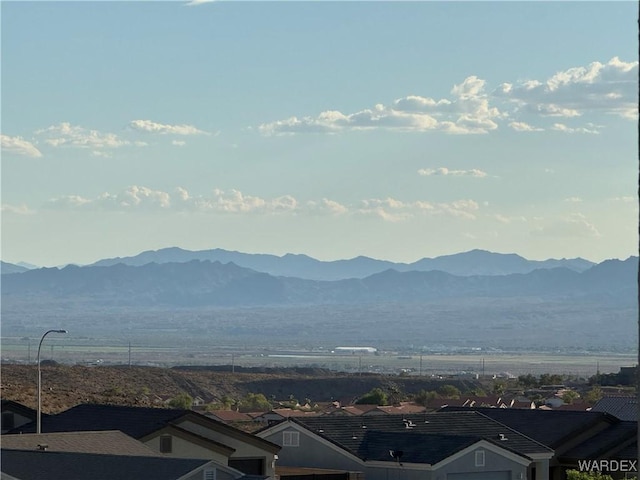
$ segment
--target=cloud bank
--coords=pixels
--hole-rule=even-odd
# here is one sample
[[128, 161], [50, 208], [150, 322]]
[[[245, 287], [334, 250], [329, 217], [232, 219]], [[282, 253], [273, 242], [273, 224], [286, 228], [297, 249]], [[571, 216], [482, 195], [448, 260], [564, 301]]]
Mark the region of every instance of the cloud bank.
[[[542, 120], [548, 117], [578, 120], [587, 114], [612, 115], [631, 120], [638, 119], [638, 62], [625, 62], [614, 56], [608, 63], [593, 62], [583, 67], [574, 67], [556, 73], [544, 81], [532, 79], [515, 83], [504, 83], [487, 92], [486, 81], [476, 76], [470, 76], [452, 87], [449, 98], [435, 99], [427, 96], [411, 95], [397, 99], [386, 105], [381, 103], [353, 113], [345, 113], [338, 110], [327, 110], [315, 116], [292, 116], [286, 119], [260, 124], [258, 129], [264, 136], [312, 133], [323, 133], [334, 134], [347, 131], [380, 130], [411, 132], [442, 132], [452, 134], [485, 134], [498, 129], [501, 121], [505, 121], [509, 128], [518, 132], [536, 132], [545, 130], [544, 126], [531, 124], [525, 120], [530, 118]], [[569, 126], [555, 122], [550, 129], [567, 133], [597, 133], [599, 129], [587, 126]]]
[[36, 158], [42, 157], [42, 154], [35, 145], [19, 136], [14, 137], [2, 134], [0, 134], [0, 144], [2, 151], [7, 153]]
[[426, 215], [433, 216], [446, 216], [474, 220], [480, 207], [476, 201], [463, 199], [448, 203], [417, 201], [409, 202], [393, 198], [379, 199], [366, 199], [350, 205], [326, 198], [302, 202], [290, 195], [267, 198], [247, 194], [235, 189], [225, 190], [215, 189], [208, 195], [193, 195], [186, 189], [178, 187], [171, 193], [142, 186], [131, 186], [118, 193], [103, 193], [94, 198], [88, 198], [76, 195], [67, 195], [51, 199], [44, 205], [45, 209], [62, 210], [92, 210], [122, 212], [185, 212], [211, 214], [246, 215], [250, 214], [275, 215], [285, 214], [294, 215], [323, 215], [338, 216], [351, 215], [375, 217], [388, 221], [395, 222]]
[[157, 123], [150, 120], [134, 120], [129, 123], [129, 127], [136, 131], [166, 135], [168, 134], [185, 136], [194, 135], [208, 135], [210, 134], [191, 125], [183, 124], [174, 125]]

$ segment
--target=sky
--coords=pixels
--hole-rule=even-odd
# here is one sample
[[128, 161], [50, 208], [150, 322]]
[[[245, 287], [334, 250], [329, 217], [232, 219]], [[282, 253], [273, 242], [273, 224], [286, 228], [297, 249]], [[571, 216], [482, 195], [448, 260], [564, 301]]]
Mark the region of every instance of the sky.
[[174, 246], [192, 250], [220, 248], [251, 253], [306, 254], [325, 261], [363, 256], [405, 262], [477, 249], [521, 255], [530, 259], [582, 257], [596, 262], [638, 254], [638, 10], [636, 2], [323, 2], [168, 1], [162, 2], [2, 2], [1, 8], [1, 260], [45, 266], [80, 264]]

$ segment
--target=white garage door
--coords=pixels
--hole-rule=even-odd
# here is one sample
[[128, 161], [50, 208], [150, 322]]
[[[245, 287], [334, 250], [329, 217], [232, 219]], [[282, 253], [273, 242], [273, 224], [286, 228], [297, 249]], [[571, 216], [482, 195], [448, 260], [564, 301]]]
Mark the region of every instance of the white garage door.
[[465, 473], [447, 474], [447, 480], [511, 480], [511, 476], [509, 471], [501, 471], [499, 472], [483, 472]]

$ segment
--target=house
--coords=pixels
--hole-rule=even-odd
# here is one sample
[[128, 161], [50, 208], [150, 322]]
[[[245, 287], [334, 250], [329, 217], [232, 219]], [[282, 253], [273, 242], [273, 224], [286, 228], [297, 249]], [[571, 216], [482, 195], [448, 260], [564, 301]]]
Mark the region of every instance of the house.
[[[60, 413], [42, 419], [42, 432], [68, 432], [118, 430], [142, 442], [153, 449], [168, 456], [179, 458], [196, 458], [213, 460], [220, 464], [234, 468], [246, 474], [273, 477], [276, 457], [280, 447], [274, 444], [231, 426], [190, 410], [171, 409], [82, 404]], [[35, 431], [34, 423], [13, 430], [9, 433], [29, 433]]]
[[[579, 469], [579, 461], [590, 458], [580, 456], [589, 452], [601, 460], [628, 458], [630, 450], [637, 460], [637, 444], [635, 440], [637, 422], [624, 422], [609, 414], [602, 412], [559, 410], [525, 409], [473, 408], [467, 410], [478, 412], [544, 445], [554, 452], [549, 464], [549, 480], [565, 480], [567, 469]], [[462, 411], [457, 407], [445, 407], [440, 412]], [[609, 474], [615, 477], [616, 471]]]
[[[1, 432], [3, 434], [13, 429], [29, 423], [36, 421], [37, 411], [14, 401], [2, 399], [1, 404], [1, 418], [0, 422]], [[43, 419], [46, 414], [42, 414]]]
[[185, 459], [143, 456], [64, 452], [53, 452], [41, 450], [10, 450], [2, 447], [1, 479], [22, 480], [67, 480], [71, 479], [78, 480], [139, 480], [143, 478], [152, 478], [156, 480], [191, 480], [216, 479], [217, 473], [212, 461], [201, 459]]
[[282, 446], [279, 455], [279, 466], [334, 469], [362, 473], [367, 480], [466, 480], [506, 480], [531, 478], [528, 473], [536, 466], [542, 471], [548, 470], [547, 464], [553, 455], [553, 451], [537, 442], [477, 412], [442, 412], [407, 415], [376, 415], [367, 417], [329, 416], [310, 418], [291, 418], [257, 432], [259, 436]]
[[[158, 452], [141, 442], [119, 431], [90, 431], [35, 434], [2, 435], [2, 473], [25, 480], [32, 478], [55, 478], [48, 472], [41, 477], [43, 465], [61, 472], [66, 476], [60, 478], [89, 479], [102, 478], [100, 472], [93, 469], [94, 463], [108, 469], [109, 478], [127, 479], [156, 478], [191, 480], [212, 478], [216, 480], [243, 480], [248, 477], [237, 470], [206, 459], [176, 459]], [[34, 464], [30, 466], [14, 464], [26, 460]], [[48, 453], [50, 456], [34, 455], [38, 453]]]

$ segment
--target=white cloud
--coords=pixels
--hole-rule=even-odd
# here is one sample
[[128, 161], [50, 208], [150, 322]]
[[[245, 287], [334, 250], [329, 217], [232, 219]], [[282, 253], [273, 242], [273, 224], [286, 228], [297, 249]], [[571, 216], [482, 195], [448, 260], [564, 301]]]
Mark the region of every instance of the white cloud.
[[416, 201], [408, 202], [392, 198], [363, 200], [354, 205], [347, 205], [326, 198], [302, 202], [290, 195], [267, 198], [247, 194], [235, 189], [226, 190], [214, 189], [210, 195], [193, 195], [183, 187], [178, 187], [171, 193], [140, 186], [131, 186], [120, 192], [116, 193], [105, 192], [94, 198], [88, 198], [78, 195], [67, 195], [51, 199], [44, 205], [46, 209], [125, 212], [150, 211], [163, 212], [241, 215], [248, 214], [264, 215], [281, 214], [297, 215], [301, 214], [338, 216], [347, 215], [359, 215], [374, 216], [387, 221], [397, 221], [406, 220], [418, 216], [447, 216], [473, 220], [480, 207], [476, 201], [464, 199], [448, 203], [435, 203], [424, 201]]
[[111, 154], [107, 152], [103, 151], [95, 150], [91, 152], [91, 155], [96, 157], [109, 158], [111, 157]]
[[2, 151], [19, 155], [35, 158], [42, 157], [42, 154], [35, 145], [19, 136], [14, 137], [2, 134], [0, 134], [0, 143]]
[[544, 128], [534, 127], [530, 125], [525, 122], [518, 122], [514, 121], [509, 123], [509, 127], [516, 131], [521, 132], [535, 132], [544, 131]]
[[[327, 110], [315, 116], [292, 116], [286, 119], [261, 124], [258, 129], [262, 135], [289, 135], [307, 133], [336, 133], [350, 131], [382, 129], [403, 132], [439, 132], [451, 134], [485, 134], [498, 129], [500, 120], [509, 120], [508, 126], [518, 132], [530, 132], [546, 130], [541, 126], [532, 126], [524, 116], [571, 118], [580, 118], [588, 114], [607, 114], [635, 120], [638, 116], [638, 62], [625, 62], [615, 57], [607, 63], [594, 62], [585, 67], [577, 67], [556, 73], [545, 81], [529, 80], [513, 83], [503, 83], [487, 94], [485, 80], [472, 75], [452, 87], [449, 98], [435, 99], [427, 96], [411, 95], [396, 99], [388, 104], [376, 104], [372, 107], [351, 113], [337, 110]], [[592, 134], [590, 126], [563, 130], [567, 133], [582, 131]]]
[[599, 134], [599, 130], [595, 129], [593, 124], [589, 124], [585, 127], [581, 127], [573, 128], [561, 123], [554, 123], [551, 127], [552, 130], [567, 133], [572, 133], [595, 134]]
[[377, 104], [372, 108], [348, 114], [333, 110], [321, 112], [317, 117], [294, 117], [260, 125], [258, 130], [264, 135], [278, 135], [304, 133], [335, 133], [347, 131], [383, 129], [396, 131], [413, 132], [439, 131], [454, 134], [471, 134], [486, 133], [499, 127], [493, 120], [504, 116], [497, 108], [489, 106], [488, 96], [483, 92], [485, 81], [472, 75], [451, 89], [452, 99], [435, 99], [413, 95], [394, 100], [390, 105]]
[[501, 223], [507, 224], [517, 222], [525, 222], [525, 224], [527, 220], [525, 217], [521, 216], [513, 216], [509, 217], [505, 215], [503, 215], [499, 213], [496, 213], [491, 215], [487, 215], [488, 217], [493, 219]]
[[186, 142], [181, 140], [173, 140], [171, 143], [172, 145], [177, 146], [185, 146], [186, 144]]
[[483, 171], [478, 169], [462, 170], [451, 170], [445, 167], [441, 167], [434, 169], [419, 169], [418, 174], [422, 176], [469, 176], [477, 178], [482, 178], [487, 177], [487, 173]]
[[203, 5], [203, 4], [212, 3], [217, 0], [191, 0], [184, 4], [184, 6], [190, 6], [188, 7]]
[[91, 130], [78, 126], [74, 126], [67, 122], [64, 122], [36, 131], [36, 135], [43, 136], [45, 143], [54, 147], [67, 146], [96, 149], [113, 148], [117, 148], [132, 144], [127, 140], [122, 139], [112, 133], [102, 133], [96, 130]]
[[545, 81], [529, 80], [521, 82], [517, 85], [503, 82], [493, 93], [494, 97], [509, 100], [520, 110], [545, 116], [575, 117], [594, 112], [600, 112], [634, 120], [638, 118], [638, 61], [630, 62], [621, 61], [617, 56], [606, 63], [593, 62], [587, 66], [571, 68], [558, 72]]
[[324, 214], [337, 215], [341, 215], [345, 214], [349, 212], [349, 208], [346, 206], [338, 202], [324, 198], [319, 201], [308, 201], [306, 204], [306, 208], [309, 212], [313, 213]]
[[621, 197], [615, 197], [608, 199], [610, 201], [626, 203], [634, 203], [638, 202], [638, 197], [630, 196], [623, 196]]
[[583, 214], [576, 213], [534, 230], [530, 233], [534, 236], [565, 237], [600, 237], [601, 235], [595, 226], [587, 220]]
[[565, 202], [575, 203], [579, 203], [583, 202], [583, 199], [579, 197], [573, 196], [575, 197], [569, 197], [564, 199]]
[[15, 205], [7, 204], [2, 204], [0, 207], [0, 211], [3, 213], [7, 213], [21, 215], [29, 215], [35, 213], [34, 211], [29, 208], [26, 204]]
[[384, 199], [369, 199], [361, 201], [359, 207], [353, 211], [359, 214], [376, 216], [388, 221], [394, 222], [407, 220], [418, 215], [445, 215], [470, 219], [476, 219], [474, 212], [479, 209], [479, 205], [473, 200], [460, 200], [450, 203], [434, 203], [423, 201], [406, 202], [391, 198]]
[[151, 133], [181, 135], [185, 136], [188, 135], [209, 135], [209, 133], [201, 130], [194, 126], [185, 124], [177, 125], [163, 124], [151, 121], [152, 120], [134, 120], [129, 123], [129, 125], [132, 129], [143, 132]]

